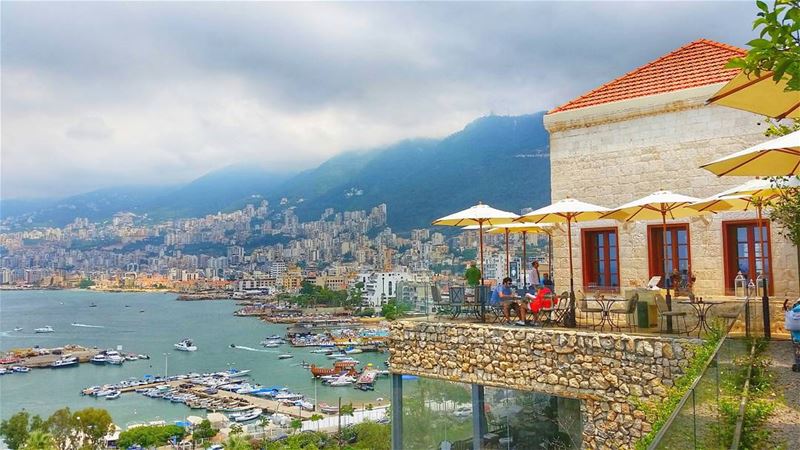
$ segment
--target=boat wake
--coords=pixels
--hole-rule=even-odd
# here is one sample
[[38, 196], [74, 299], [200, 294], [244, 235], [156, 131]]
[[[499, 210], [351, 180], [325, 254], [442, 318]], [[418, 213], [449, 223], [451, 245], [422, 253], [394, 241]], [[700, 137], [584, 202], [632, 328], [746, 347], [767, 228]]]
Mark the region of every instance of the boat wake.
[[94, 325], [85, 324], [77, 323], [72, 323], [71, 325], [75, 327], [94, 328], [105, 328], [104, 326]]
[[278, 351], [270, 350], [258, 349], [244, 346], [240, 346], [234, 345], [232, 343], [231, 348], [249, 351], [255, 352], [270, 353], [278, 353]]

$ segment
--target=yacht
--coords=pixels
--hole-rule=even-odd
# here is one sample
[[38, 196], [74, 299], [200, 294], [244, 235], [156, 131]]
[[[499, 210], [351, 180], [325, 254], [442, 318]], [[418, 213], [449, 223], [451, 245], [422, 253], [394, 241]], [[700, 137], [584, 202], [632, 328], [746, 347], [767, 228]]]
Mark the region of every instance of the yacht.
[[79, 365], [79, 361], [77, 357], [68, 354], [63, 356], [51, 364], [51, 368], [59, 368], [75, 366]]
[[53, 327], [48, 325], [43, 327], [34, 329], [35, 333], [53, 333], [54, 331]]
[[97, 364], [101, 365], [106, 363], [107, 362], [107, 358], [105, 352], [101, 352], [90, 359], [90, 363]]
[[106, 363], [114, 365], [120, 365], [126, 360], [119, 352], [112, 350], [108, 350], [110, 351], [106, 351]]
[[293, 355], [289, 354], [280, 354], [279, 356], [278, 354], [278, 359], [286, 359], [293, 358]]
[[177, 350], [182, 351], [192, 352], [197, 350], [197, 347], [194, 345], [192, 340], [188, 338], [185, 338], [178, 343], [174, 344], [174, 346]]

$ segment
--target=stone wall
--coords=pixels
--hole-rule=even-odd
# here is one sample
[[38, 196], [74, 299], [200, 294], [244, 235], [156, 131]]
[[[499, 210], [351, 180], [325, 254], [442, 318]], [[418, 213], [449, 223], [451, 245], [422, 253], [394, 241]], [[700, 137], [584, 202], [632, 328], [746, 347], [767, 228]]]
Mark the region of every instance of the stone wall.
[[676, 379], [682, 375], [700, 341], [649, 336], [633, 336], [622, 334], [601, 334], [567, 330], [520, 329], [479, 324], [436, 323], [401, 321], [392, 324], [389, 342], [391, 372], [459, 382], [545, 393], [557, 396], [582, 400], [583, 432], [582, 447], [587, 448], [631, 448], [640, 437], [651, 430], [651, 425], [633, 400], [661, 402]]
[[[545, 125], [550, 133], [551, 187], [553, 202], [568, 197], [612, 208], [660, 190], [666, 190], [701, 198], [707, 197], [747, 181], [749, 177], [717, 177], [698, 166], [765, 140], [760, 116], [729, 108], [703, 104], [720, 86], [712, 86], [618, 102], [545, 116]], [[755, 212], [709, 215], [699, 218], [670, 221], [689, 223], [691, 267], [697, 277], [696, 292], [703, 296], [725, 296], [722, 244], [724, 221], [755, 218]], [[644, 283], [650, 278], [647, 253], [647, 225], [659, 222], [623, 224], [615, 221], [606, 220], [578, 224], [573, 228], [574, 274], [576, 289], [583, 284], [581, 253], [581, 228], [617, 227], [619, 239], [620, 283], [623, 288]], [[795, 298], [799, 295], [796, 248], [773, 227], [771, 235], [775, 297]], [[554, 232], [554, 265], [558, 268], [568, 267], [566, 232]], [[556, 270], [556, 286], [569, 287], [569, 273], [565, 270]]]

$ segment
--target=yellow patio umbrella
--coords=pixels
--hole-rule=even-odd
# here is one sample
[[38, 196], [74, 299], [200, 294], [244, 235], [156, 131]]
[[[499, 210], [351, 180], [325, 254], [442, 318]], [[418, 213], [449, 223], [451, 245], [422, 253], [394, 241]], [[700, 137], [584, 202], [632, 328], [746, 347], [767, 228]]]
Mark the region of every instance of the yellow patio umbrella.
[[[610, 218], [625, 222], [647, 220], [662, 220], [663, 258], [664, 262], [663, 273], [663, 283], [667, 290], [665, 298], [669, 309], [671, 309], [671, 296], [667, 276], [667, 263], [666, 220], [668, 216], [672, 219], [691, 217], [701, 215], [699, 211], [687, 207], [701, 199], [665, 191], [658, 191], [652, 194], [625, 204], [604, 215], [603, 218]], [[667, 325], [668, 330], [671, 331], [671, 318], [668, 318]]]
[[565, 324], [570, 327], [576, 326], [575, 317], [575, 306], [573, 260], [571, 229], [572, 222], [592, 221], [598, 219], [611, 210], [601, 206], [591, 204], [570, 198], [567, 198], [524, 215], [517, 220], [520, 222], [530, 222], [539, 224], [546, 223], [566, 223], [567, 227], [569, 262], [570, 280], [570, 303], [569, 314], [565, 320]]
[[464, 210], [449, 215], [433, 221], [432, 225], [455, 226], [463, 227], [473, 225], [477, 225], [479, 230], [481, 277], [481, 286], [484, 282], [483, 232], [485, 227], [510, 223], [519, 217], [517, 214], [493, 208], [490, 206], [479, 202], [478, 204]]
[[759, 144], [703, 165], [700, 167], [720, 176], [793, 176], [800, 175], [800, 130], [787, 135]]
[[[526, 239], [527, 233], [544, 233], [550, 236], [551, 230], [551, 225], [547, 224], [541, 224], [535, 225], [527, 223], [513, 223], [491, 228], [488, 232], [491, 234], [505, 234], [506, 262], [507, 273], [510, 273], [509, 237], [509, 233], [521, 233], [523, 240], [523, 265], [527, 264], [526, 243]], [[526, 271], [526, 267], [523, 267], [523, 286], [527, 286]], [[552, 261], [549, 266], [552, 268]]]
[[[765, 245], [765, 236], [763, 236], [763, 209], [767, 202], [779, 196], [783, 189], [800, 187], [800, 179], [794, 178], [774, 183], [765, 179], [755, 179], [688, 206], [691, 208], [701, 212], [744, 211], [753, 210], [757, 211], [757, 224], [759, 235], [759, 256], [761, 264], [761, 273], [763, 281], [763, 290], [762, 303], [765, 310], [765, 321], [769, 320], [768, 273], [765, 258], [767, 249]], [[769, 323], [765, 327], [765, 333], [769, 338]]]
[[773, 79], [773, 72], [765, 72], [758, 75], [741, 72], [710, 98], [706, 102], [751, 112], [780, 120], [786, 118], [800, 118], [800, 91], [785, 91], [787, 79], [785, 78], [776, 83]]

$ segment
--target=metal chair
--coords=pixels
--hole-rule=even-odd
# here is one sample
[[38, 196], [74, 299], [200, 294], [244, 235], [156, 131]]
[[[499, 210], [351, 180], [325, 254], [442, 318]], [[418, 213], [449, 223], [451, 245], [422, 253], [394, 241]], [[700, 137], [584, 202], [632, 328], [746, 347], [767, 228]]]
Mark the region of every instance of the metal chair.
[[451, 311], [451, 316], [454, 320], [461, 314], [465, 312], [464, 310], [464, 306], [466, 294], [464, 287], [449, 287], [449, 296]]
[[[587, 328], [590, 326], [594, 329], [595, 327], [595, 314], [602, 314], [602, 308], [598, 307], [589, 306], [588, 300], [583, 292], [579, 291], [576, 302], [582, 316], [582, 320], [585, 324]], [[589, 321], [589, 315], [593, 316], [592, 317], [592, 322]]]
[[[633, 319], [636, 312], [636, 308], [639, 298], [638, 293], [634, 293], [631, 297], [625, 300], [624, 308], [618, 309], [612, 309], [608, 312], [618, 317], [623, 315], [626, 316], [626, 323], [629, 329], [633, 332]], [[616, 321], [618, 331], [622, 328], [619, 325], [619, 318]]]
[[[655, 301], [659, 314], [659, 319], [660, 331], [664, 332], [664, 325], [667, 318], [673, 318], [675, 319], [682, 318], [684, 332], [688, 333], [688, 328], [686, 322], [687, 313], [684, 311], [669, 310], [665, 299], [659, 292], [655, 296]], [[679, 320], [673, 320], [673, 325], [677, 325]]]
[[435, 314], [436, 316], [451, 315], [453, 310], [452, 306], [449, 301], [445, 302], [442, 297], [441, 293], [438, 286], [435, 283], [431, 285], [431, 294], [434, 302]]

